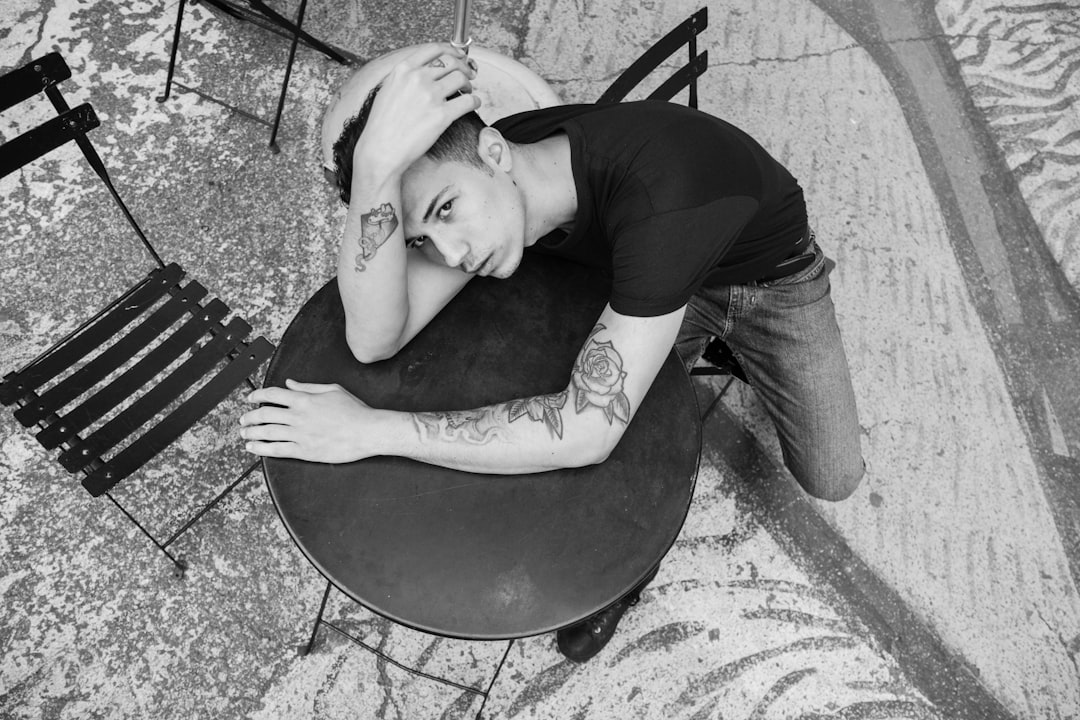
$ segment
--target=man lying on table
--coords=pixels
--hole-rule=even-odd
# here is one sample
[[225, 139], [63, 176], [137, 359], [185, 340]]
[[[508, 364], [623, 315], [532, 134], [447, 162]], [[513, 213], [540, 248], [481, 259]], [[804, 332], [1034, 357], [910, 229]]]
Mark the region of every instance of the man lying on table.
[[[394, 68], [345, 128], [334, 149], [338, 185], [348, 210], [337, 270], [349, 346], [360, 363], [393, 357], [475, 275], [508, 278], [529, 247], [607, 269], [612, 278], [611, 298], [584, 344], [563, 392], [465, 411], [410, 413], [371, 408], [338, 386], [287, 382], [285, 388], [268, 387], [251, 393], [251, 403], [269, 403], [242, 416], [241, 433], [253, 454], [335, 463], [393, 454], [465, 471], [512, 474], [600, 463], [616, 446], [673, 345], [690, 367], [713, 337], [724, 338], [763, 401], [778, 431], [786, 464], [802, 487], [814, 497], [837, 501], [851, 495], [863, 474], [855, 400], [828, 286], [832, 261], [824, 258], [809, 227], [802, 192], [794, 178], [749, 136], [724, 121], [680, 105], [663, 102], [560, 106], [518, 114], [486, 127], [474, 112], [480, 103], [470, 92], [475, 70], [465, 55], [448, 44], [419, 47]], [[570, 660], [586, 661], [601, 649], [653, 574], [613, 607], [557, 634], [559, 648]], [[550, 412], [530, 413], [521, 409], [540, 404]]]

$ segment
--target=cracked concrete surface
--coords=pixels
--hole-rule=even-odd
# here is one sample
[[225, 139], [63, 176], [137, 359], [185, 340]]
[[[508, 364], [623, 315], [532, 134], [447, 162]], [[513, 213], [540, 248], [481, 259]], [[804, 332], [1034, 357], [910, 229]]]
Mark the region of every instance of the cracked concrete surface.
[[[562, 661], [548, 636], [515, 642], [484, 709], [484, 717], [693, 718], [1080, 718], [1077, 463], [1080, 446], [1080, 304], [1077, 300], [1080, 129], [1075, 54], [1078, 11], [1066, 3], [930, 0], [890, 6], [865, 0], [739, 0], [710, 6], [702, 106], [751, 131], [801, 179], [823, 247], [839, 262], [833, 288], [860, 404], [869, 474], [856, 496], [839, 505], [812, 504], [792, 491], [767, 422], [751, 391], [735, 386], [706, 430], [706, 450], [691, 517], [660, 573], [601, 658], [580, 668]], [[0, 524], [0, 717], [461, 718], [475, 716], [480, 698], [409, 674], [325, 629], [312, 656], [300, 659], [323, 585], [286, 536], [258, 479], [247, 482], [178, 543], [191, 568], [182, 581], [109, 504], [90, 499], [6, 412], [0, 418], [0, 461], [6, 488]], [[343, 214], [318, 169], [321, 108], [350, 71], [307, 49], [299, 52], [277, 156], [266, 151], [268, 129], [188, 92], [158, 104], [176, 3], [13, 0], [0, 9], [0, 68], [12, 68], [54, 48], [64, 53], [74, 74], [63, 86], [69, 101], [92, 101], [104, 124], [91, 134], [123, 195], [155, 244], [275, 341], [306, 298], [330, 276]], [[0, 366], [5, 372], [23, 363], [146, 268], [127, 228], [72, 147], [0, 180], [3, 300], [0, 310]], [[516, 58], [545, 78], [566, 102], [592, 100], [649, 44], [699, 6], [688, 1], [474, 1], [474, 41]], [[179, 75], [183, 81], [267, 118], [273, 111], [287, 47], [279, 37], [195, 7], [188, 9]], [[241, 403], [229, 402], [117, 494], [157, 531], [171, 529], [245, 463], [232, 429]], [[311, 2], [307, 27], [360, 58], [450, 34], [450, 11], [427, 2]], [[471, 686], [487, 687], [506, 644], [446, 640], [397, 627], [334, 594], [330, 612], [337, 625], [410, 666]], [[0, 114], [0, 137], [6, 140], [50, 115], [45, 103]]]

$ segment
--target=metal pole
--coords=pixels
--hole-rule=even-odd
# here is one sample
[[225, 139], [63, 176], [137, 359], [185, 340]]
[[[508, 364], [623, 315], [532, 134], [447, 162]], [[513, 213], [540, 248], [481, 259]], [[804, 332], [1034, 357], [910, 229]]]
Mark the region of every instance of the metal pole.
[[453, 37], [451, 42], [455, 47], [464, 49], [467, 54], [472, 39], [468, 35], [470, 0], [455, 0], [454, 27]]

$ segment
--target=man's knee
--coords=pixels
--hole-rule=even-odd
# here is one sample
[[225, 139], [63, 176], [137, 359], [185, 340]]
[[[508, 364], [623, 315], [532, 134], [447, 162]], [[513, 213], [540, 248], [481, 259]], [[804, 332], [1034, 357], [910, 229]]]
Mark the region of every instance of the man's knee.
[[840, 466], [833, 464], [826, 466], [812, 466], [808, 468], [789, 468], [803, 489], [812, 496], [818, 499], [834, 502], [845, 500], [853, 494], [861, 482], [865, 474], [865, 462], [860, 458], [857, 463]]

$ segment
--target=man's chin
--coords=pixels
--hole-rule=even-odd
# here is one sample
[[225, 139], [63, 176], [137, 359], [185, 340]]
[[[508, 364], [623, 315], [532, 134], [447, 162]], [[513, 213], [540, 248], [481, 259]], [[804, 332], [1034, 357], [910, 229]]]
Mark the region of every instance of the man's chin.
[[503, 267], [498, 268], [491, 273], [491, 277], [501, 280], [507, 279], [515, 273], [519, 266], [520, 260], [518, 260], [508, 267], [503, 268]]

